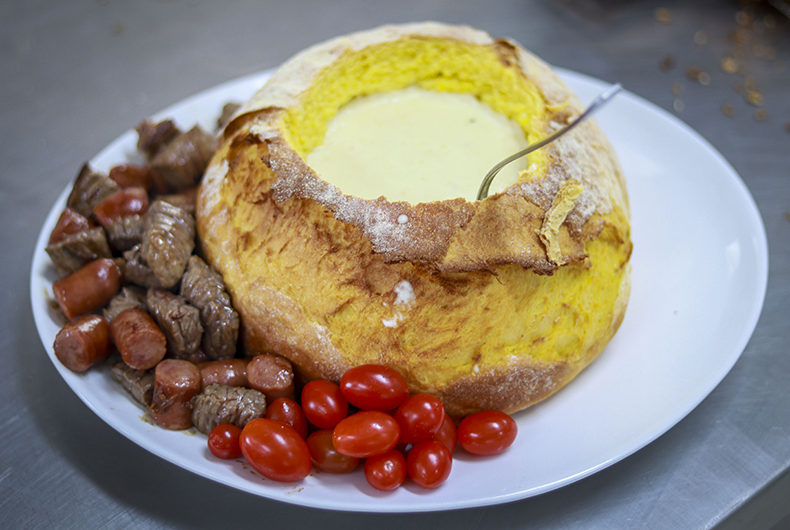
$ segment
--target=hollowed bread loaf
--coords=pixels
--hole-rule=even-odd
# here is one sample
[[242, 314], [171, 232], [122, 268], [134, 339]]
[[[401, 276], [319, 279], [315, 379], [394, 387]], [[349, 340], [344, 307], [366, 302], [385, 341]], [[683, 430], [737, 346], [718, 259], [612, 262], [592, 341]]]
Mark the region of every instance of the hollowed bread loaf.
[[479, 202], [460, 198], [416, 204], [350, 196], [321, 178], [304, 160], [323, 141], [328, 122], [352, 98], [416, 85], [430, 90], [469, 93], [521, 126], [530, 142], [543, 138], [581, 113], [583, 106], [551, 68], [511, 40], [496, 40], [476, 29], [432, 23], [385, 27], [341, 37], [307, 49], [284, 64], [226, 127], [221, 145], [209, 166], [198, 198], [197, 225], [204, 258], [222, 273], [242, 322], [242, 346], [247, 354], [273, 352], [287, 357], [305, 380], [321, 378], [337, 382], [348, 368], [369, 362], [391, 366], [407, 378], [412, 392], [426, 392], [441, 398], [449, 414], [457, 418], [482, 409], [498, 409], [511, 413], [535, 403], [561, 388], [602, 352], [622, 322], [629, 294], [630, 235], [628, 202], [622, 173], [611, 146], [592, 119], [533, 155], [514, 185]]

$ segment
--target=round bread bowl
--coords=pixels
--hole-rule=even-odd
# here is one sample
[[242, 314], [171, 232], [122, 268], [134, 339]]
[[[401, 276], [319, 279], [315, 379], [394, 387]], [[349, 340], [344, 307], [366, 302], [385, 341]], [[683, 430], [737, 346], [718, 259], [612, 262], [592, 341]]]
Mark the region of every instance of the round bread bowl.
[[483, 32], [467, 27], [425, 23], [385, 27], [341, 37], [305, 50], [284, 64], [226, 127], [221, 145], [209, 166], [198, 197], [197, 224], [203, 255], [222, 273], [242, 321], [242, 347], [248, 355], [271, 352], [286, 356], [305, 380], [320, 378], [337, 381], [348, 368], [369, 362], [390, 366], [406, 376], [412, 392], [427, 392], [442, 399], [449, 414], [456, 419], [485, 408], [514, 412], [557, 392], [603, 351], [623, 319], [629, 292], [630, 233], [628, 203], [622, 171], [606, 138], [591, 119], [530, 157], [528, 169], [507, 190], [474, 203], [461, 198], [417, 204], [351, 196], [324, 180], [304, 160], [321, 141], [331, 118], [354, 97], [416, 85], [432, 90], [470, 93], [520, 125], [531, 143], [575, 118], [584, 108], [551, 68], [511, 40], [494, 40]]

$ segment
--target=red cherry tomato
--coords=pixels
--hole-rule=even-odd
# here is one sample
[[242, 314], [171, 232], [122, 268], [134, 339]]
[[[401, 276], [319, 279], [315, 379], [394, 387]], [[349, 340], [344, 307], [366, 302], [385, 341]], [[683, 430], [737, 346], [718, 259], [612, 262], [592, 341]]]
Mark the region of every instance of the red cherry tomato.
[[462, 420], [458, 428], [458, 441], [467, 452], [478, 455], [494, 455], [502, 453], [514, 442], [518, 430], [516, 422], [508, 415], [498, 410], [485, 410], [471, 415]]
[[394, 416], [401, 428], [401, 443], [412, 444], [430, 440], [439, 430], [444, 420], [445, 413], [443, 405], [439, 399], [433, 396], [425, 394], [416, 394], [411, 396], [400, 405]]
[[398, 441], [400, 434], [400, 428], [397, 421], [390, 415], [380, 411], [361, 411], [346, 418], [336, 425], [333, 435], [333, 442], [336, 449], [343, 454], [360, 458], [365, 458], [387, 452], [394, 448]]
[[457, 446], [458, 441], [457, 432], [455, 425], [448, 415], [445, 414], [444, 420], [438, 432], [434, 435], [433, 439], [442, 443], [453, 453]]
[[301, 407], [294, 401], [288, 398], [278, 398], [271, 403], [266, 409], [265, 418], [279, 421], [295, 429], [303, 439], [307, 437], [308, 429], [308, 425], [307, 420]]
[[227, 459], [235, 459], [242, 455], [240, 447], [239, 439], [242, 429], [233, 424], [220, 424], [211, 431], [208, 437], [208, 447], [211, 453], [218, 458]]
[[281, 482], [291, 482], [301, 480], [311, 472], [311, 461], [309, 448], [306, 443], [293, 428], [278, 421], [262, 418], [258, 418], [249, 422], [242, 431], [240, 438], [240, 445], [242, 453], [248, 462], [260, 473], [269, 479]]
[[394, 449], [383, 454], [374, 456], [367, 459], [364, 466], [364, 470], [365, 476], [369, 484], [374, 488], [381, 491], [390, 491], [396, 489], [402, 484], [406, 477], [406, 461], [402, 453], [396, 449]]
[[307, 444], [310, 450], [313, 465], [320, 470], [325, 472], [339, 474], [347, 473], [355, 469], [359, 461], [359, 458], [345, 455], [336, 450], [333, 443], [333, 431], [328, 429], [314, 432], [307, 439]]
[[407, 468], [409, 477], [421, 487], [429, 489], [436, 488], [446, 481], [450, 474], [452, 466], [452, 456], [448, 448], [442, 443], [432, 440], [415, 444], [411, 449], [407, 458]]
[[362, 410], [370, 410], [389, 411], [398, 407], [409, 395], [408, 385], [404, 377], [393, 369], [384, 366], [368, 364], [349, 369], [342, 377], [340, 387], [343, 394], [348, 402]]
[[314, 380], [304, 386], [301, 396], [301, 403], [304, 414], [309, 422], [320, 429], [330, 429], [348, 415], [348, 402], [342, 394], [339, 387], [330, 381], [320, 380]]

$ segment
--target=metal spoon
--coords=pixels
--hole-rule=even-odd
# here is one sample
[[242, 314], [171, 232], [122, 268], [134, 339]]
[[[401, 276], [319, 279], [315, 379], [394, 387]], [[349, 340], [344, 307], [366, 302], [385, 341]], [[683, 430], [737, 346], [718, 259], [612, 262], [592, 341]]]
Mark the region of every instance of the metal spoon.
[[549, 136], [541, 140], [530, 145], [523, 150], [516, 153], [503, 160], [494, 166], [484, 178], [478, 191], [477, 200], [481, 200], [487, 197], [491, 183], [499, 171], [506, 165], [552, 142], [572, 129], [603, 106], [622, 90], [622, 86], [619, 83], [612, 86], [598, 96], [578, 118], [563, 128], [556, 131]]

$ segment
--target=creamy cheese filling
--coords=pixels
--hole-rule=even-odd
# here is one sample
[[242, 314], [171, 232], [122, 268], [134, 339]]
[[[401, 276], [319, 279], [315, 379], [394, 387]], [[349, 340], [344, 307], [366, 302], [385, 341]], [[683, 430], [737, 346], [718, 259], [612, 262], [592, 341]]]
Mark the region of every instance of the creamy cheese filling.
[[[339, 188], [343, 193], [367, 199], [373, 199], [383, 196], [392, 201], [405, 201], [414, 204], [462, 197], [474, 202], [481, 180], [496, 162], [528, 146], [525, 134], [519, 125], [468, 94], [430, 91], [415, 86], [400, 90], [380, 93], [357, 98], [341, 108], [328, 125], [323, 144], [315, 148], [307, 157], [307, 162], [323, 179]], [[526, 158], [509, 164], [498, 174], [491, 187], [492, 194], [503, 190], [517, 180], [519, 172], [525, 169]]]

